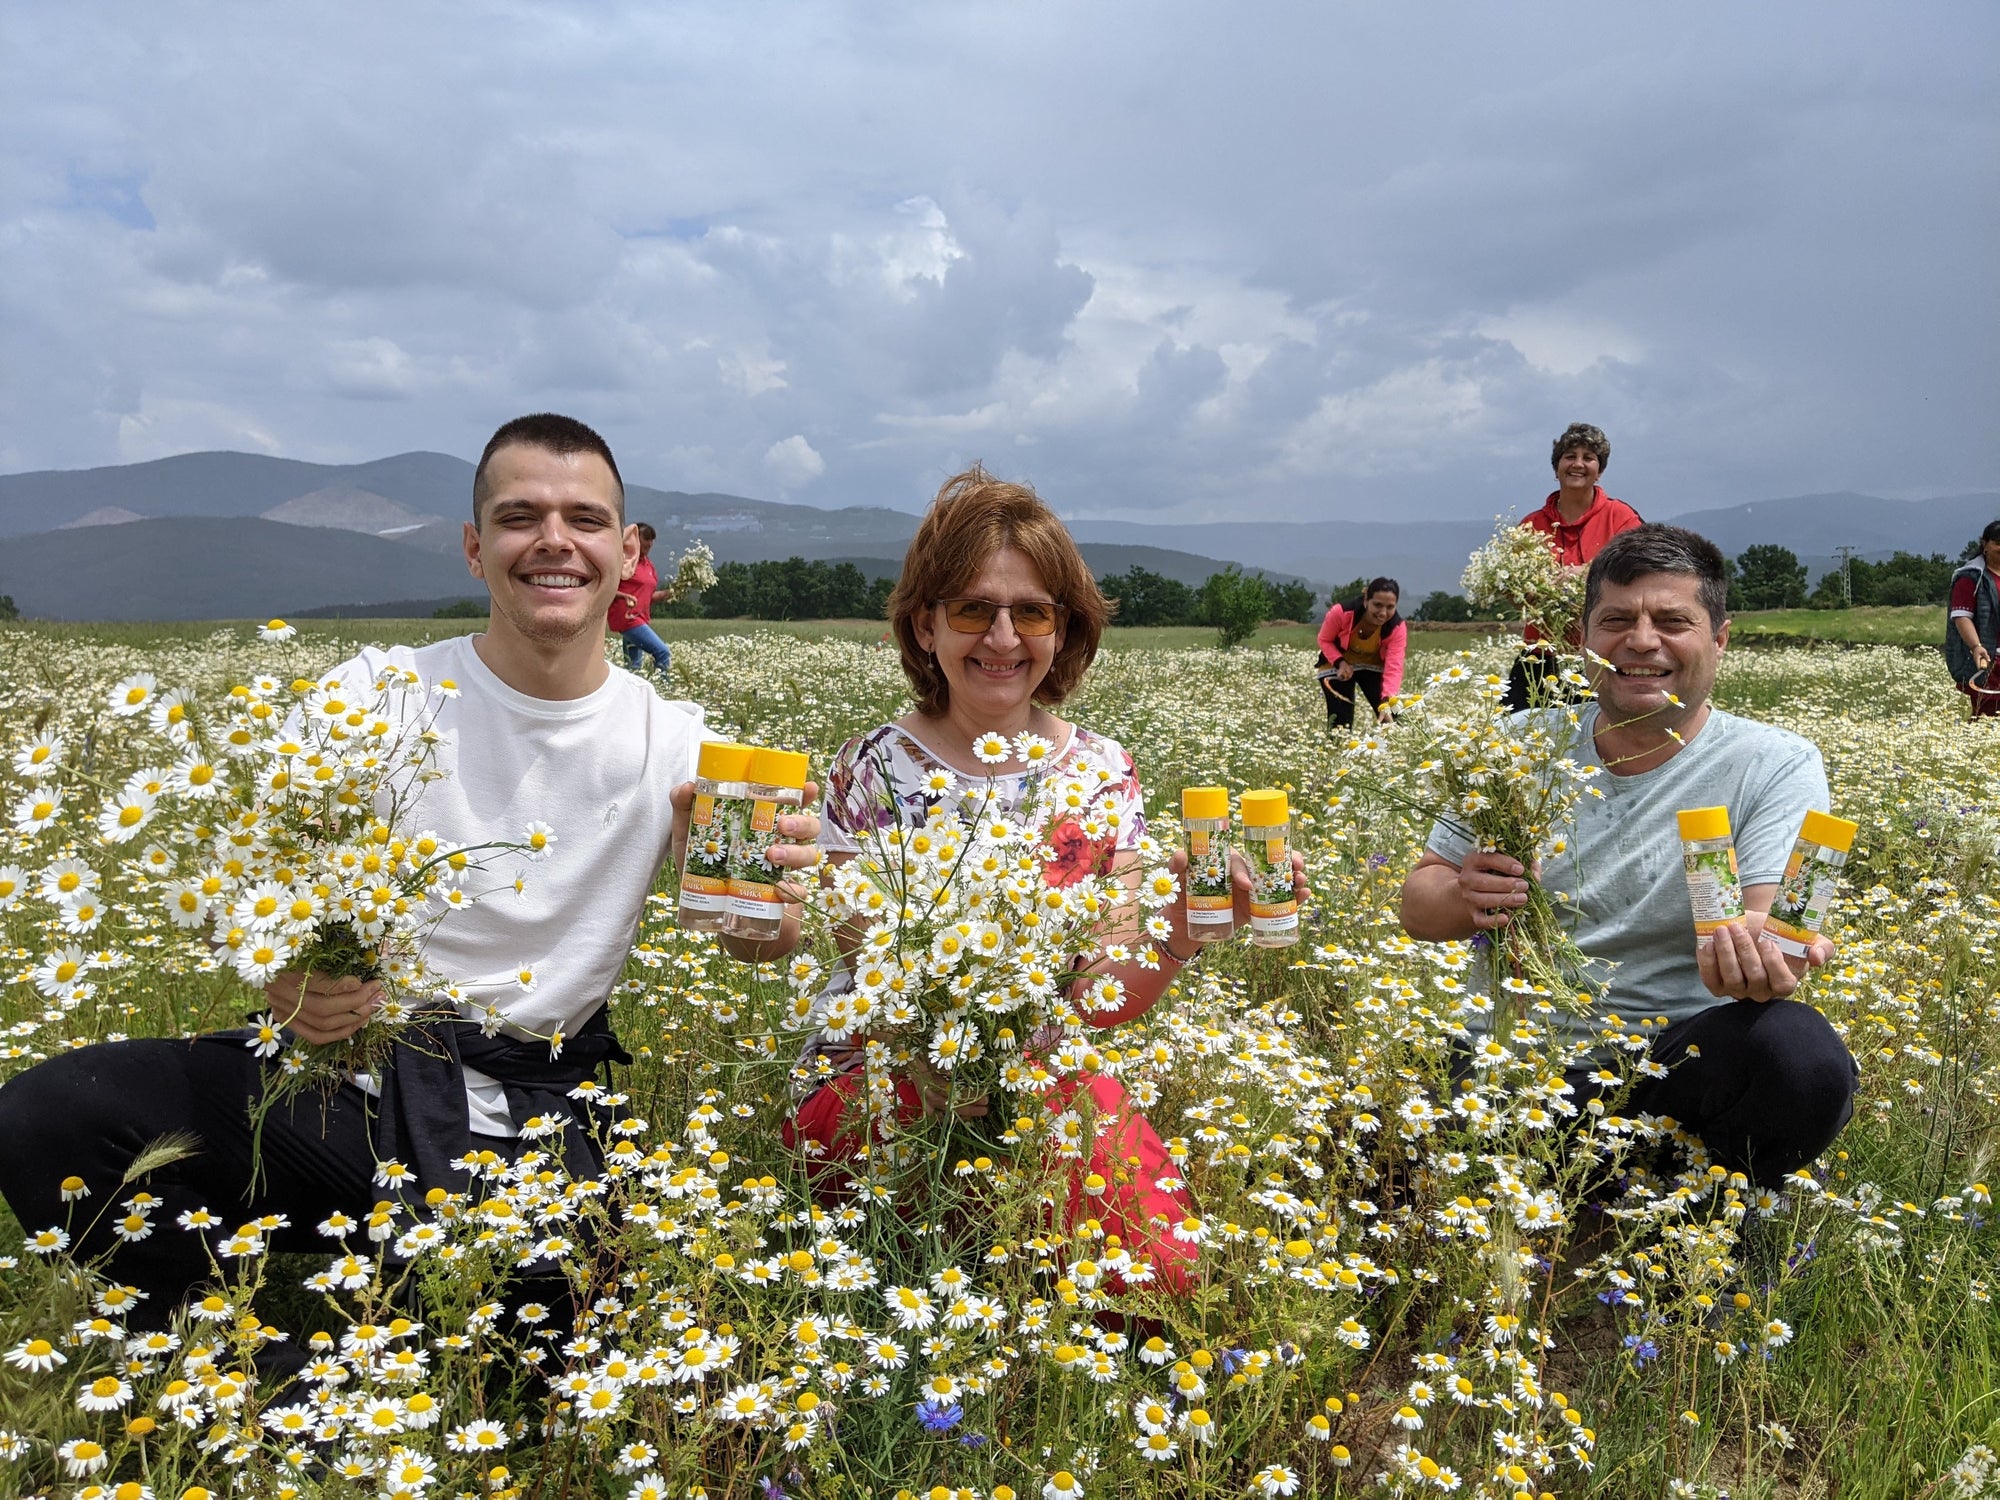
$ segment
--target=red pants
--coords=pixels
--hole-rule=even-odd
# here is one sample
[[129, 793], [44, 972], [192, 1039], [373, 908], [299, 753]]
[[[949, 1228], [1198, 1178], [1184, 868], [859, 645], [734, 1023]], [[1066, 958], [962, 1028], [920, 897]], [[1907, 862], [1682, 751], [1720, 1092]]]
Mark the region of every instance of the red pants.
[[[1095, 1219], [1107, 1235], [1116, 1235], [1134, 1260], [1151, 1262], [1157, 1284], [1179, 1295], [1190, 1292], [1196, 1277], [1198, 1246], [1175, 1236], [1171, 1228], [1195, 1213], [1185, 1190], [1164, 1191], [1154, 1185], [1159, 1178], [1181, 1175], [1150, 1123], [1128, 1104], [1122, 1087], [1111, 1077], [1065, 1077], [1044, 1097], [1044, 1109], [1052, 1115], [1070, 1108], [1079, 1090], [1086, 1088], [1095, 1107], [1097, 1134], [1084, 1158], [1072, 1168], [1061, 1220], [1065, 1232], [1073, 1234], [1086, 1220]], [[805, 1100], [781, 1131], [789, 1148], [811, 1141], [824, 1149], [814, 1159], [827, 1164], [853, 1161], [861, 1145], [861, 1130], [848, 1118], [852, 1105], [865, 1088], [865, 1075], [852, 1073], [834, 1078]], [[897, 1119], [906, 1125], [922, 1117], [922, 1101], [912, 1080], [897, 1078]], [[1102, 1193], [1092, 1193], [1087, 1180], [1094, 1174], [1103, 1180]]]

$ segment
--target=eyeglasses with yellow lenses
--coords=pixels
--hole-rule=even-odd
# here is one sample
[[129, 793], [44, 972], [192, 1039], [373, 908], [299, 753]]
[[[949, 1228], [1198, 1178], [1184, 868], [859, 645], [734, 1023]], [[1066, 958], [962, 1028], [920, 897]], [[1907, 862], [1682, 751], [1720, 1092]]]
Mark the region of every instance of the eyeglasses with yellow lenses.
[[957, 598], [936, 601], [944, 608], [947, 623], [954, 632], [965, 634], [983, 634], [991, 629], [1001, 611], [1009, 613], [1014, 631], [1022, 637], [1040, 637], [1054, 634], [1068, 614], [1067, 606], [1051, 601], [1026, 600], [1005, 604], [979, 598]]

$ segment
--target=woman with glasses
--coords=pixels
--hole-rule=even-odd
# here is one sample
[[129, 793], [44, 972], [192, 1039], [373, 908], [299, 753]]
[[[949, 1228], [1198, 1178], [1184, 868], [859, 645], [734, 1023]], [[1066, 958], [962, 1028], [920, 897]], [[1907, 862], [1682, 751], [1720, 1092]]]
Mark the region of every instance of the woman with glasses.
[[[855, 856], [859, 835], [893, 824], [920, 825], [939, 797], [961, 798], [993, 788], [1003, 815], [1022, 811], [1036, 779], [1083, 769], [1114, 789], [1119, 811], [1115, 832], [1092, 839], [1073, 823], [1054, 830], [1056, 857], [1043, 871], [1051, 886], [1131, 868], [1145, 827], [1142, 789], [1130, 757], [1117, 742], [1056, 716], [1094, 657], [1111, 609], [1066, 528], [1030, 489], [994, 479], [977, 466], [945, 483], [909, 547], [888, 611], [915, 702], [909, 714], [847, 742], [829, 772], [820, 845], [832, 863]], [[1169, 1288], [1186, 1290], [1197, 1251], [1156, 1226], [1178, 1224], [1194, 1211], [1158, 1136], [1109, 1077], [1064, 1078], [1055, 1098], [1088, 1087], [1101, 1128], [1094, 1150], [1078, 1165], [1069, 1199], [1071, 1218], [1095, 1217]], [[850, 1161], [860, 1147], [862, 1060], [858, 1048], [814, 1043], [801, 1063], [823, 1079], [800, 1103], [785, 1136], [828, 1162]], [[1116, 975], [1127, 1002], [1114, 1014], [1085, 1013], [1092, 1026], [1113, 1026], [1146, 1012], [1197, 953], [1179, 900], [1167, 912], [1173, 926], [1156, 967], [1099, 959], [1087, 972]], [[919, 1076], [899, 1080], [898, 1105], [906, 1121], [942, 1108], [946, 1094], [934, 1078]], [[980, 741], [997, 734], [1015, 743], [1029, 735], [1038, 765], [981, 757]], [[1103, 1198], [1088, 1201], [1079, 1186], [1093, 1172], [1112, 1186]], [[1240, 922], [1247, 922], [1247, 873], [1238, 896]], [[958, 1105], [961, 1115], [984, 1115], [984, 1100]]]

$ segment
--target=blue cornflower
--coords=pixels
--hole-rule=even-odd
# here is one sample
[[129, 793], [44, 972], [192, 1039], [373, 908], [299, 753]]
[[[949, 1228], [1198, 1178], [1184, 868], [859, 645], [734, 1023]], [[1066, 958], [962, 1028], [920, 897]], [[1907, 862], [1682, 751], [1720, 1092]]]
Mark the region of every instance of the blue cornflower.
[[1224, 1374], [1234, 1374], [1247, 1361], [1247, 1350], [1233, 1348], [1224, 1350], [1221, 1355], [1220, 1362]]
[[765, 1476], [759, 1480], [758, 1485], [759, 1494], [763, 1500], [786, 1500], [785, 1492], [775, 1477]]
[[959, 1435], [958, 1441], [961, 1445], [971, 1449], [979, 1449], [985, 1447], [989, 1441], [987, 1435], [974, 1431], [968, 1431]]
[[926, 1430], [935, 1433], [949, 1432], [963, 1417], [962, 1407], [954, 1404], [948, 1405], [926, 1399], [917, 1406], [916, 1413], [918, 1420]]
[[1635, 1366], [1642, 1368], [1648, 1363], [1659, 1357], [1659, 1348], [1655, 1342], [1638, 1334], [1631, 1334], [1624, 1337], [1623, 1344], [1626, 1349], [1631, 1352]]

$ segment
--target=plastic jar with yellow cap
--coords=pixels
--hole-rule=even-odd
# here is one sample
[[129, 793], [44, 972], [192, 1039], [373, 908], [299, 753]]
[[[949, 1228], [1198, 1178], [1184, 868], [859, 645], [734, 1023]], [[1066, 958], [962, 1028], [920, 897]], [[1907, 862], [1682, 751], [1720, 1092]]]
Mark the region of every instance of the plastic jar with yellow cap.
[[1784, 954], [1804, 958], [1832, 910], [1840, 871], [1846, 861], [1859, 827], [1856, 823], [1808, 809], [1764, 928]]
[[741, 819], [753, 746], [723, 741], [705, 741], [699, 748], [694, 802], [689, 814], [676, 919], [683, 930], [715, 933], [723, 930], [726, 916], [731, 832]]
[[776, 822], [782, 808], [801, 806], [809, 765], [808, 757], [803, 753], [758, 747], [748, 763], [747, 808], [731, 839], [724, 933], [760, 942], [777, 938], [782, 930], [783, 902], [778, 886], [785, 873], [765, 860], [765, 850], [778, 839]]
[[1677, 816], [1685, 873], [1697, 938], [1710, 936], [1722, 925], [1741, 919], [1744, 914], [1736, 854], [1727, 806], [1678, 811]]
[[1295, 895], [1289, 843], [1290, 819], [1287, 794], [1281, 790], [1262, 789], [1243, 792], [1240, 802], [1244, 854], [1251, 872], [1251, 940], [1263, 948], [1295, 945], [1299, 937], [1299, 908]]
[[1186, 923], [1189, 937], [1198, 944], [1229, 940], [1235, 934], [1234, 897], [1229, 858], [1230, 811], [1228, 790], [1223, 787], [1190, 787], [1182, 789], [1182, 825], [1186, 839], [1188, 866], [1184, 876]]

